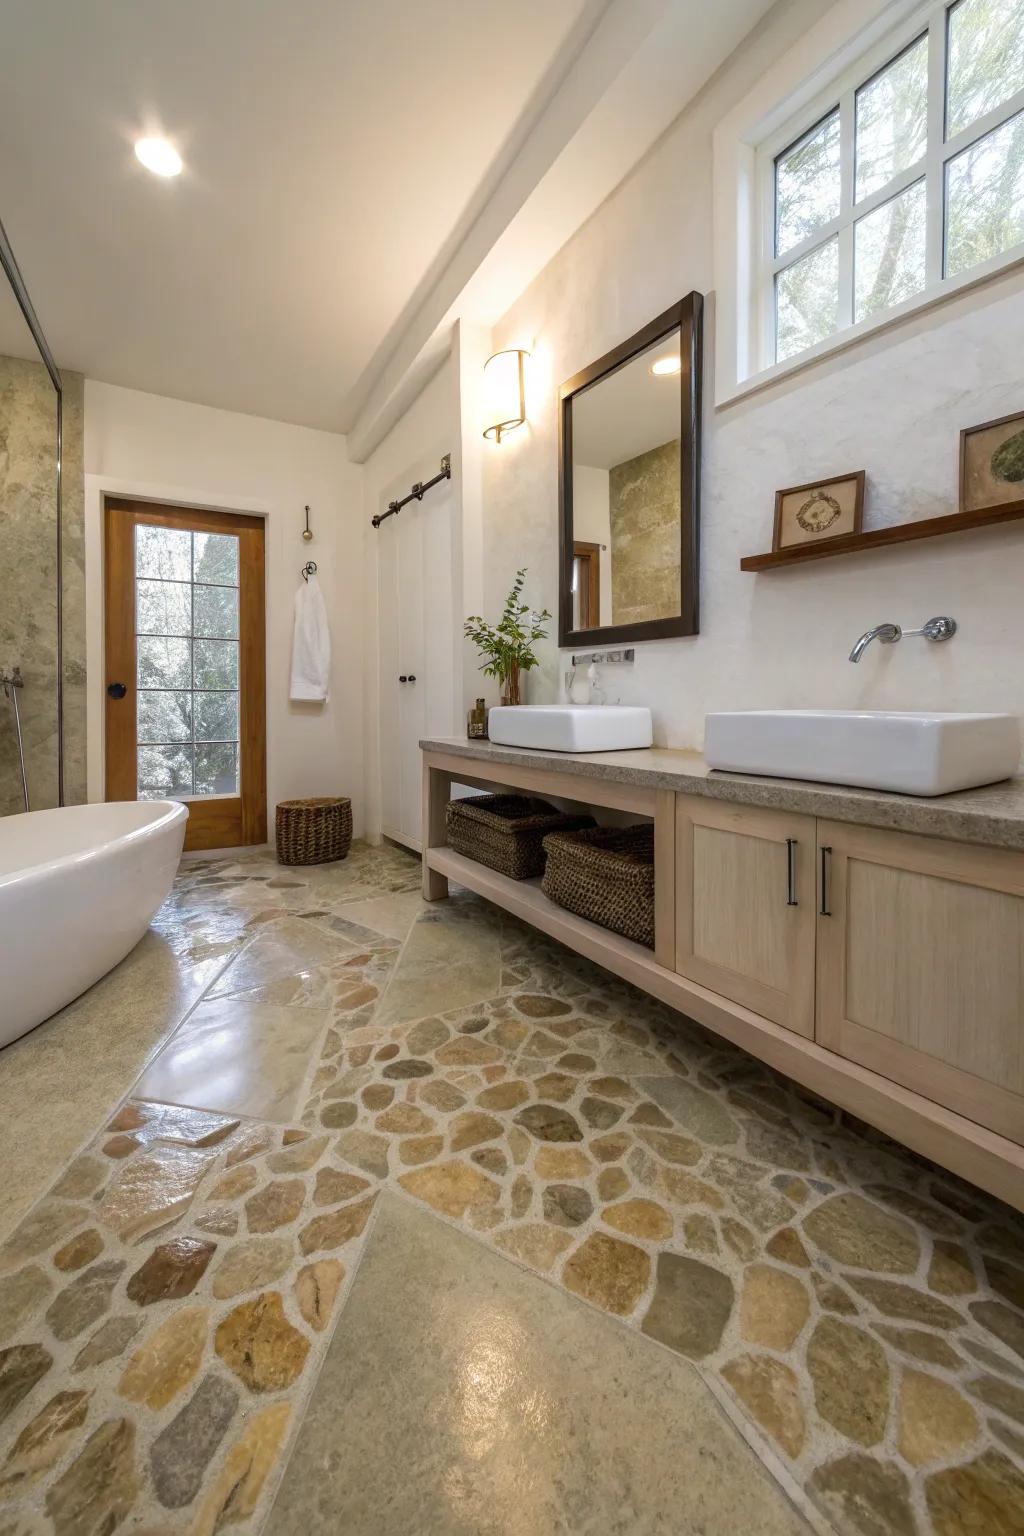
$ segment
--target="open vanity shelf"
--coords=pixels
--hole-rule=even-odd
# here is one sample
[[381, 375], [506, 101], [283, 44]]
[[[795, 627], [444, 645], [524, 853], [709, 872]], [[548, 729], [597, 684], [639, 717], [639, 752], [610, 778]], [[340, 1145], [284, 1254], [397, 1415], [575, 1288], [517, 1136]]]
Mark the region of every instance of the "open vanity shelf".
[[956, 513], [837, 537], [817, 543], [810, 543], [741, 558], [740, 567], [742, 571], [757, 572], [852, 553], [865, 552], [897, 544], [1024, 519], [1024, 507], [998, 508], [982, 513]]
[[[888, 829], [885, 810], [853, 798], [848, 821], [790, 807], [813, 786], [730, 778], [728, 799], [694, 773], [690, 754], [652, 750], [648, 778], [642, 752], [613, 755], [631, 761], [613, 778], [572, 757], [540, 752], [489, 755], [476, 744], [434, 740], [424, 745], [424, 896], [443, 900], [450, 881], [475, 892], [942, 1166], [1024, 1210], [1024, 1064], [1019, 1047], [1024, 1005], [1017, 988], [1024, 907], [1024, 808], [1010, 788], [1011, 814], [992, 826], [1003, 847]], [[445, 846], [445, 809], [454, 783], [491, 792], [506, 789], [652, 818], [655, 830], [655, 947], [653, 952], [560, 908], [544, 895], [538, 881], [515, 881]], [[889, 817], [898, 810], [904, 825], [936, 827], [932, 803], [884, 795]], [[922, 936], [942, 931], [945, 943], [922, 954]], [[666, 787], [678, 758], [678, 789]]]
[[650, 950], [572, 913], [553, 903], [542, 891], [540, 879], [515, 880], [447, 848], [432, 848], [425, 852], [430, 869], [485, 898], [573, 949], [631, 981], [644, 974], [653, 980], [661, 969]]

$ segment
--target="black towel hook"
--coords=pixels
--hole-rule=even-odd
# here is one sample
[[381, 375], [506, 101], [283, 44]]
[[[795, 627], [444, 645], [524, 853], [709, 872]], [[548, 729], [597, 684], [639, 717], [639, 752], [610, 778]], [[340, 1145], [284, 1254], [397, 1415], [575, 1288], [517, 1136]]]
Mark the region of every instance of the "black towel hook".
[[317, 573], [317, 566], [316, 562], [311, 560], [304, 565], [301, 569], [301, 574], [304, 581], [308, 582], [309, 576]]

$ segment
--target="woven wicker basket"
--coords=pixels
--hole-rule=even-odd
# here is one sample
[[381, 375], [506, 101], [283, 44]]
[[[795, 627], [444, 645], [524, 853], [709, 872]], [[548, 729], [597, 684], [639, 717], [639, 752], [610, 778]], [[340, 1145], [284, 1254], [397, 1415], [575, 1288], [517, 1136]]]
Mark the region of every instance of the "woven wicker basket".
[[351, 845], [353, 821], [350, 799], [342, 797], [322, 797], [283, 801], [277, 804], [275, 823], [278, 862], [287, 865], [310, 865], [343, 859], [347, 856]]
[[655, 883], [653, 826], [649, 822], [626, 828], [603, 828], [550, 835], [543, 840], [547, 859], [543, 883], [544, 893], [559, 906], [650, 948], [654, 948], [654, 893]]
[[519, 881], [543, 873], [545, 860], [543, 841], [548, 833], [593, 827], [593, 818], [588, 815], [561, 813], [545, 801], [517, 795], [483, 795], [449, 801], [446, 812], [447, 842], [453, 850]]

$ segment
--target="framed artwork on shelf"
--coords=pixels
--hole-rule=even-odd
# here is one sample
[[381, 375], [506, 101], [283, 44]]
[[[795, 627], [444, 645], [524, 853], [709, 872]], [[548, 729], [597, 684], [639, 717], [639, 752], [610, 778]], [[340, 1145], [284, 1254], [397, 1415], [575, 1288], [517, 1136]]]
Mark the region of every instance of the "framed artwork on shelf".
[[960, 436], [959, 509], [962, 514], [979, 514], [999, 509], [1024, 511], [1024, 412], [1017, 413], [962, 430]]
[[845, 475], [822, 479], [778, 491], [776, 495], [772, 549], [776, 552], [802, 545], [825, 542], [832, 539], [861, 532], [866, 475], [864, 470]]

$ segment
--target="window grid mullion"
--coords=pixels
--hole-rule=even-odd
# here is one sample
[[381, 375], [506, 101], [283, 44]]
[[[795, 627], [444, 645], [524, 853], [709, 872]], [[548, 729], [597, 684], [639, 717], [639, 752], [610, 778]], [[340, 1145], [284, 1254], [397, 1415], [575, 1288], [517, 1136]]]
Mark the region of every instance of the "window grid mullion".
[[942, 158], [947, 161], [952, 159], [1024, 110], [1024, 88], [1011, 96], [997, 106], [982, 114], [942, 145]]
[[944, 6], [929, 24], [929, 39], [926, 165], [925, 292], [942, 280], [944, 273], [945, 174], [943, 155], [945, 123], [947, 40], [947, 11]]
[[757, 288], [758, 298], [758, 312], [756, 318], [759, 342], [759, 357], [774, 361], [776, 354], [776, 274], [775, 259], [777, 214], [776, 201], [777, 164], [774, 157], [769, 156], [763, 165], [759, 188], [761, 203], [760, 233], [763, 277]]
[[856, 93], [852, 88], [842, 94], [840, 102], [840, 216], [847, 221], [840, 227], [838, 245], [838, 288], [837, 329], [844, 329], [854, 322], [854, 239], [852, 218], [855, 198], [855, 137]]
[[845, 211], [835, 218], [817, 228], [797, 245], [792, 247], [771, 262], [770, 267], [773, 276], [787, 269], [803, 257], [834, 238], [845, 222], [849, 222], [849, 212]]
[[852, 209], [846, 208], [838, 217], [816, 230], [803, 241], [770, 263], [770, 270], [773, 277], [842, 232], [844, 228], [858, 221], [899, 195], [920, 180], [927, 170], [927, 157], [923, 157], [912, 166], [896, 174], [890, 181], [867, 196]]

